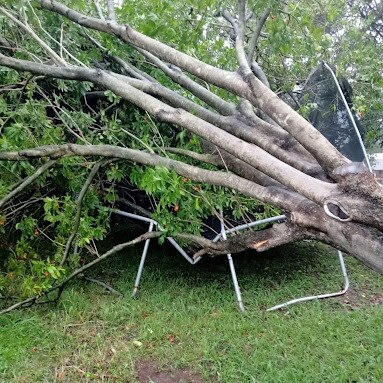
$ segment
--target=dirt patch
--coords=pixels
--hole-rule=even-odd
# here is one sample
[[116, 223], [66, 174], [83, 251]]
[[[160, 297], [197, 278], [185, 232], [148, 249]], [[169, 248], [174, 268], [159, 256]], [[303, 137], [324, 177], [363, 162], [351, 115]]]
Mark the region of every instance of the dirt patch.
[[349, 289], [346, 294], [343, 295], [339, 297], [342, 302], [349, 306], [354, 307], [365, 305], [367, 302], [363, 294], [352, 288], [349, 288]]
[[369, 298], [370, 303], [375, 304], [383, 304], [383, 293], [378, 293], [376, 294], [370, 295]]
[[173, 368], [169, 369], [161, 369], [155, 362], [151, 361], [138, 361], [135, 366], [138, 380], [141, 383], [204, 383], [200, 375], [188, 369], [177, 369]]
[[375, 305], [383, 304], [383, 293], [372, 293], [368, 291], [368, 289], [360, 291], [352, 288], [350, 288], [347, 293], [340, 297], [341, 301], [342, 301], [347, 305], [351, 307], [359, 307]]

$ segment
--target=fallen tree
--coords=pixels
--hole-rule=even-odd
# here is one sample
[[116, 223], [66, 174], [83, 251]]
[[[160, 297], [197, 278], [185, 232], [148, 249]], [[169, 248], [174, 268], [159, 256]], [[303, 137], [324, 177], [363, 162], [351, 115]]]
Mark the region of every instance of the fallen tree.
[[[54, 225], [54, 215], [66, 202], [75, 218], [55, 239], [60, 242], [59, 264], [64, 267], [72, 255], [77, 260], [73, 246], [88, 246], [94, 238], [81, 233], [82, 203], [100, 168], [110, 166], [116, 174], [112, 181], [130, 177], [135, 185], [142, 186], [148, 174], [141, 170], [133, 174], [125, 173], [116, 164], [145, 165], [157, 169], [150, 175], [159, 179], [175, 173], [177, 182], [174, 193], [178, 193], [182, 184], [189, 185], [198, 195], [199, 183], [219, 186], [239, 193], [249, 199], [278, 207], [286, 213], [287, 220], [263, 231], [251, 231], [231, 237], [227, 241], [215, 243], [192, 232], [169, 229], [172, 235], [196, 244], [201, 248], [199, 252], [213, 255], [238, 252], [248, 249], [262, 251], [297, 240], [312, 239], [327, 243], [354, 256], [379, 272], [383, 272], [383, 190], [368, 169], [347, 159], [304, 118], [272, 91], [266, 75], [254, 57], [265, 21], [280, 8], [277, 3], [259, 13], [255, 28], [250, 35], [246, 25], [253, 15], [246, 13], [245, 1], [239, 1], [237, 17], [222, 9], [219, 14], [227, 23], [234, 41], [237, 64], [233, 70], [221, 69], [138, 31], [131, 25], [118, 23], [113, 3], [108, 1], [108, 16], [97, 1], [94, 8], [84, 5], [81, 12], [54, 0], [39, 0], [26, 11], [21, 9], [19, 14], [3, 7], [0, 11], [10, 23], [18, 27], [19, 33], [32, 41], [26, 53], [10, 41], [0, 54], [0, 66], [33, 75], [19, 85], [25, 91], [33, 81], [32, 97], [44, 100], [45, 109], [65, 126], [66, 133], [36, 141], [39, 145], [33, 145], [33, 139], [19, 140], [19, 144], [2, 141], [0, 159], [9, 170], [15, 162], [28, 169], [27, 176], [3, 187], [0, 207], [4, 209], [41, 178], [46, 219]], [[112, 119], [119, 135], [116, 141], [105, 139], [112, 127], [79, 129], [60, 114], [66, 101], [52, 97], [40, 83], [48, 78], [84, 82], [84, 105], [97, 116], [98, 111], [91, 98], [102, 99], [107, 96], [114, 107], [123, 104], [138, 107], [140, 116], [155, 127], [162, 122], [161, 132], [175, 129], [179, 137], [188, 139], [187, 144], [170, 147], [164, 143], [148, 145], [145, 132], [127, 131], [114, 116], [99, 116]], [[73, 166], [75, 159], [82, 159], [82, 172], [90, 168], [90, 173], [77, 184], [76, 202], [49, 197], [49, 186], [44, 183], [62, 163]], [[65, 44], [67, 30], [80, 36], [84, 45], [79, 51], [96, 50], [110, 64], [107, 68], [99, 63], [92, 64], [73, 55]], [[25, 12], [32, 12], [45, 34], [45, 39], [38, 37]], [[174, 214], [180, 210], [177, 200], [187, 192], [168, 200]], [[57, 33], [47, 32], [49, 21], [64, 25]], [[103, 46], [102, 40], [117, 44], [116, 52]], [[118, 56], [125, 48], [129, 49], [130, 60]], [[36, 230], [36, 220], [26, 228], [26, 224], [17, 227]], [[61, 85], [61, 97], [65, 99], [65, 83]], [[197, 201], [205, 198], [193, 195], [192, 201]], [[175, 142], [174, 136], [169, 135], [169, 143]], [[16, 210], [13, 204], [9, 215], [14, 214]], [[87, 215], [95, 220], [93, 211]], [[110, 217], [103, 210], [104, 218]]]

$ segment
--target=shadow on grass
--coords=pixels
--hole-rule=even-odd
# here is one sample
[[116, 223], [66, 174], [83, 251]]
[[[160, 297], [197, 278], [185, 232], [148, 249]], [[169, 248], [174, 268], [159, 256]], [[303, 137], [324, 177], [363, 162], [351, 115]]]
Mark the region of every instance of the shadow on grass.
[[[246, 304], [258, 303], [263, 308], [271, 304], [278, 303], [278, 299], [290, 299], [296, 296], [316, 294], [335, 291], [342, 288], [343, 278], [341, 273], [336, 250], [324, 245], [312, 242], [301, 242], [280, 247], [264, 253], [259, 253], [252, 251], [237, 254], [233, 256], [240, 286], [242, 290]], [[225, 255], [212, 258], [207, 256], [195, 265], [191, 265], [172, 247], [166, 243], [162, 246], [152, 240], [145, 265], [140, 285], [141, 295], [177, 289], [193, 289], [197, 291], [221, 291], [225, 290], [226, 294], [234, 293], [228, 262]], [[90, 272], [95, 278], [99, 278], [116, 286], [125, 296], [129, 296], [133, 287], [143, 245], [139, 245], [134, 248], [122, 252]], [[108, 247], [114, 244], [108, 242]], [[266, 301], [270, 297], [270, 304]]]

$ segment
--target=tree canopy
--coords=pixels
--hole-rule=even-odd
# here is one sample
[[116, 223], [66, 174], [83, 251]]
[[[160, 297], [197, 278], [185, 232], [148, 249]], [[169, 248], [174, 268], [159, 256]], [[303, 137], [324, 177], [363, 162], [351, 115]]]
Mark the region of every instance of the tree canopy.
[[[383, 270], [382, 237], [382, 189], [372, 175], [343, 156], [305, 118], [313, 106], [296, 97], [312, 69], [324, 60], [337, 67], [337, 74], [348, 78], [354, 90], [353, 109], [367, 128], [367, 142], [370, 146], [379, 145], [382, 131], [382, 49], [381, 3], [374, 1], [343, 0], [293, 1], [220, 1], [206, 0], [190, 2], [168, 1], [68, 1], [38, 0], [34, 1], [6, 1], [0, 8], [0, 205], [4, 272], [0, 276], [1, 294], [31, 296], [30, 302], [120, 249], [148, 238], [146, 234], [100, 255], [97, 244], [110, 230], [111, 208], [128, 206], [155, 217], [163, 231], [149, 234], [164, 239], [168, 234], [199, 247], [198, 254], [219, 254], [254, 249], [261, 251], [295, 240], [316, 239], [333, 245], [352, 254], [375, 269]], [[216, 214], [221, 209], [230, 210], [235, 217], [269, 216], [282, 211], [287, 213], [287, 220], [268, 229], [236, 235], [221, 243], [213, 243], [200, 235], [205, 217]]]

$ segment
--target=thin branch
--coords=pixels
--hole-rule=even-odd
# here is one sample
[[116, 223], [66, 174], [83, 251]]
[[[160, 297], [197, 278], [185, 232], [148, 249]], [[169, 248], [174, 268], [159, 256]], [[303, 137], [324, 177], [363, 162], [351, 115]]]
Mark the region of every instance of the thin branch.
[[[39, 92], [47, 102], [52, 108], [52, 109], [58, 118], [70, 133], [85, 144], [91, 144], [84, 137], [82, 132], [80, 128], [70, 115], [59, 105], [58, 104], [56, 99], [54, 105], [51, 100], [45, 93], [41, 88], [40, 86], [36, 86], [39, 91]], [[59, 109], [66, 117], [70, 119], [77, 128], [79, 132], [79, 133], [75, 132], [62, 117], [57, 109]]]
[[[244, 45], [245, 30], [246, 24], [245, 15], [246, 7], [245, 9], [246, 1], [244, 0], [239, 0], [239, 14], [238, 31], [236, 41], [236, 49], [237, 57], [241, 72], [245, 77], [251, 76], [251, 72], [266, 86], [270, 89], [270, 85], [268, 81], [267, 77], [262, 69], [256, 61], [250, 62], [246, 56]], [[256, 30], [253, 37], [261, 32]]]
[[68, 282], [78, 275], [84, 272], [100, 262], [111, 256], [116, 253], [128, 247], [149, 239], [158, 237], [163, 233], [154, 231], [143, 234], [136, 238], [128, 242], [123, 243], [115, 246], [108, 251], [103, 254], [99, 257], [72, 272], [66, 279], [55, 286], [52, 287], [39, 296], [36, 295], [25, 300], [17, 303], [7, 308], [0, 311], [0, 315], [22, 307], [29, 306], [33, 305], [39, 299], [43, 296], [45, 296], [53, 291], [58, 289], [62, 289]]
[[247, 61], [250, 66], [252, 71], [257, 78], [266, 86], [270, 89], [270, 85], [266, 75], [261, 67], [254, 59], [254, 55], [257, 44], [263, 27], [269, 15], [271, 10], [270, 8], [266, 8], [260, 17], [256, 21], [256, 27], [254, 31], [250, 40], [248, 50]]
[[67, 65], [66, 61], [63, 59], [36, 34], [32, 28], [28, 25], [23, 23], [19, 20], [16, 18], [4, 8], [0, 6], [0, 12], [1, 12], [14, 22], [14, 23], [20, 27], [30, 35], [46, 52], [52, 59], [56, 64], [61, 65]]
[[131, 76], [138, 79], [143, 80], [147, 80], [151, 82], [158, 82], [154, 78], [129, 63], [125, 61], [119, 57], [113, 54], [98, 41], [94, 38], [88, 33], [84, 29], [84, 35], [99, 49], [106, 55], [109, 57], [122, 67], [125, 72]]
[[[12, 92], [17, 92], [19, 91], [21, 92], [25, 89], [22, 87], [16, 87], [19, 85], [15, 84], [12, 84], [7, 86], [1, 87], [0, 91], [0, 95], [1, 93]], [[4, 125], [3, 123], [2, 126]], [[1, 133], [1, 129], [0, 131]]]
[[263, 27], [266, 21], [270, 14], [271, 10], [270, 8], [266, 8], [263, 12], [261, 16], [256, 20], [256, 27], [249, 42], [247, 60], [249, 64], [253, 61], [253, 59], [258, 42]]
[[115, 22], [116, 20], [115, 11], [115, 7], [114, 0], [107, 0], [108, 14], [108, 19], [111, 21]]
[[40, 28], [45, 34], [46, 36], [60, 47], [60, 56], [64, 61], [63, 55], [63, 51], [78, 64], [84, 67], [88, 67], [84, 63], [79, 60], [66, 49], [63, 44], [63, 24], [61, 25], [60, 36], [60, 41], [57, 41], [43, 26], [39, 18], [30, 2], [28, 2], [29, 7], [31, 10], [34, 16], [37, 21]]
[[21, 192], [31, 184], [45, 172], [57, 162], [57, 160], [49, 160], [39, 168], [30, 176], [24, 179], [24, 181], [18, 186], [4, 197], [0, 200], [0, 208], [6, 203], [14, 197]]
[[251, 69], [254, 74], [263, 84], [269, 88], [270, 88], [270, 84], [268, 80], [266, 75], [263, 70], [260, 66], [256, 61], [252, 61], [251, 64]]
[[244, 49], [244, 44], [246, 11], [246, 0], [238, 0], [238, 8], [239, 13], [238, 28], [235, 45], [238, 63], [240, 68], [240, 71], [244, 74], [248, 74], [251, 70], [249, 66], [247, 61], [246, 56]]
[[[146, 111], [145, 113], [149, 120], [154, 131], [154, 138], [153, 140], [154, 144], [158, 150], [160, 150], [166, 157], [167, 155], [163, 148], [165, 145], [163, 138], [158, 127], [150, 114]], [[158, 145], [155, 139], [156, 136], [159, 137], [162, 146]]]
[[104, 160], [100, 160], [94, 165], [89, 174], [77, 198], [76, 203], [76, 215], [74, 221], [72, 232], [69, 238], [68, 238], [60, 265], [62, 266], [67, 260], [72, 243], [77, 233], [78, 227], [80, 222], [81, 214], [82, 203], [86, 193], [93, 179], [99, 170], [101, 166], [104, 166], [107, 162]]
[[101, 6], [98, 0], [93, 0], [93, 2], [96, 8], [98, 15], [101, 20], [105, 20]]
[[272, 186], [283, 187], [283, 185], [273, 179], [262, 172], [258, 170], [225, 151], [220, 150], [223, 160], [231, 172], [241, 177], [245, 178], [262, 186]]
[[[250, 73], [250, 68], [247, 62], [246, 56], [244, 48], [245, 40], [245, 34], [246, 24], [248, 20], [252, 17], [253, 12], [246, 16], [246, 0], [238, 0], [239, 10], [239, 18], [237, 22], [227, 11], [221, 11], [221, 15], [231, 24], [233, 29], [231, 37], [235, 43], [236, 52], [239, 65], [242, 73], [249, 75]], [[254, 63], [254, 70], [252, 67], [254, 73], [264, 84], [270, 88], [266, 75], [264, 73], [257, 63]]]
[[88, 277], [84, 277], [84, 279], [90, 282], [92, 282], [99, 285], [108, 291], [121, 297], [123, 297], [123, 294], [120, 292], [114, 289], [110, 286], [101, 281], [98, 280], [93, 278]]
[[[17, 101], [15, 106], [14, 107], [15, 110], [17, 110], [20, 104], [24, 94], [24, 92], [28, 85], [35, 76], [32, 73], [32, 75], [28, 77], [28, 78], [24, 83], [23, 87], [20, 90], [20, 94]], [[10, 113], [6, 119], [2, 121], [2, 126], [0, 126], [0, 134], [1, 134], [3, 129], [6, 125], [8, 121], [12, 118], [12, 114], [11, 115]]]
[[42, 201], [45, 199], [41, 198], [32, 198], [28, 200], [20, 202], [16, 204], [7, 206], [8, 207], [4, 208], [4, 212], [6, 213], [6, 217], [13, 215], [17, 212], [17, 211], [26, 209], [29, 206], [40, 201]]
[[64, 33], [62, 32], [64, 32], [63, 23], [61, 24], [60, 33], [60, 40], [59, 44], [60, 48], [60, 57], [64, 58], [63, 57], [63, 47], [64, 49], [63, 42], [63, 37]]
[[22, 307], [26, 307], [30, 306], [34, 304], [38, 298], [39, 297], [33, 296], [21, 302], [15, 303], [17, 304], [12, 305], [7, 308], [0, 311], [0, 315], [3, 314], [10, 312], [14, 310]]
[[192, 158], [199, 161], [212, 164], [218, 166], [222, 167], [223, 164], [221, 159], [218, 156], [210, 154], [200, 154], [193, 151], [188, 150], [180, 148], [170, 147], [165, 147], [162, 149], [170, 153], [178, 154]]
[[150, 218], [152, 215], [153, 214], [149, 211], [138, 205], [127, 200], [123, 198], [120, 198], [115, 202], [123, 204], [129, 207], [129, 208], [143, 216]]
[[234, 40], [236, 39], [238, 32], [238, 25], [237, 21], [233, 18], [227, 10], [222, 10], [220, 13], [220, 15], [230, 23], [232, 27]]
[[13, 48], [13, 46], [9, 43], [7, 39], [5, 38], [0, 34], [0, 47], [4, 49], [12, 50]]
[[154, 153], [154, 150], [147, 144], [137, 136], [132, 133], [121, 127], [120, 126], [120, 130], [126, 134], [133, 139], [139, 142], [143, 147], [147, 149], [149, 153]]
[[161, 70], [170, 78], [177, 83], [210, 106], [223, 115], [231, 115], [235, 113], [235, 106], [219, 97], [184, 74], [179, 67], [170, 66], [154, 55], [147, 51], [136, 47], [136, 48], [147, 60], [155, 65]]

